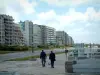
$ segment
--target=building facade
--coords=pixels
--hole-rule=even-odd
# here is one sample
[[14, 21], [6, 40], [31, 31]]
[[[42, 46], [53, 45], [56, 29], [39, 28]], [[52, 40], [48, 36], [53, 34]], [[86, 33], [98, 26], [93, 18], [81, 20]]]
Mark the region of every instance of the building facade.
[[24, 37], [25, 42], [24, 40], [24, 43], [25, 45], [29, 46], [33, 46], [33, 23], [30, 21], [27, 20], [23, 22], [21, 20], [19, 23], [20, 27]]
[[18, 45], [23, 46], [24, 44], [24, 40], [25, 42], [23, 34], [20, 28], [19, 26], [18, 28], [18, 24], [14, 24], [13, 31], [13, 38], [14, 36], [13, 41], [13, 45]]
[[21, 45], [32, 46], [47, 45], [58, 45], [56, 44], [63, 45], [71, 44], [73, 43], [73, 39], [69, 36], [69, 37], [68, 39], [68, 34], [66, 32], [62, 31], [58, 31], [56, 32], [55, 28], [50, 27], [42, 25], [34, 24], [33, 23], [33, 22], [27, 20], [23, 22], [21, 21], [20, 20], [19, 24], [15, 24], [14, 21], [13, 17], [8, 15], [5, 15], [1, 14], [0, 17], [0, 44], [7, 45]]
[[43, 42], [42, 39], [43, 41], [42, 36], [42, 31], [39, 25], [35, 24], [33, 24], [33, 42], [35, 47], [36, 47], [43, 44]]
[[66, 32], [62, 31], [56, 31], [56, 35], [57, 45], [68, 45], [68, 34]]
[[41, 29], [42, 33], [41, 32], [42, 36], [41, 35], [42, 39], [42, 43], [45, 45], [46, 45], [56, 44], [56, 30], [54, 28], [42, 25], [39, 25]]
[[0, 17], [0, 44], [5, 45], [23, 45], [23, 35], [20, 30], [20, 29], [17, 24], [14, 23], [14, 18], [13, 20], [12, 16], [1, 14]]
[[0, 44], [11, 45], [13, 45], [13, 31], [14, 21], [13, 23], [14, 20], [11, 16], [7, 15], [0, 15]]
[[54, 28], [50, 27], [47, 26], [46, 29], [46, 35], [47, 35], [46, 39], [46, 43], [50, 45], [51, 44], [56, 44], [56, 30]]
[[74, 41], [72, 37], [70, 36], [68, 36], [68, 45], [71, 46], [74, 44]]

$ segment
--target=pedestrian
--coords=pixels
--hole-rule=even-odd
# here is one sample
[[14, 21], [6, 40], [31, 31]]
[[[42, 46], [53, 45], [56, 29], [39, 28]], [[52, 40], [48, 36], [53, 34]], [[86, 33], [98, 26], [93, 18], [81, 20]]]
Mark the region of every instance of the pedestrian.
[[42, 67], [45, 67], [46, 59], [46, 54], [43, 49], [42, 52], [40, 54], [40, 58], [42, 63]]
[[54, 61], [56, 61], [55, 56], [55, 52], [54, 54], [52, 50], [49, 56], [49, 58], [51, 62], [51, 68], [54, 68]]

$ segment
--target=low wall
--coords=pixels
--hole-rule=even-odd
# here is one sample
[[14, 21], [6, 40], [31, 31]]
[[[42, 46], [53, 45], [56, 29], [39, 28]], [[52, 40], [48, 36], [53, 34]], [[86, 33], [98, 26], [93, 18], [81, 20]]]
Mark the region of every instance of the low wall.
[[65, 72], [68, 73], [73, 73], [73, 64], [76, 64], [76, 61], [66, 61], [65, 64]]

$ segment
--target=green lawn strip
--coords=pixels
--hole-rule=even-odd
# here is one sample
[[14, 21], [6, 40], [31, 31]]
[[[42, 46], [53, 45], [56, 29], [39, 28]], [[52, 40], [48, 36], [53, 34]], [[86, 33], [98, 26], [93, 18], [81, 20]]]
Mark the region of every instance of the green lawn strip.
[[20, 51], [0, 51], [0, 54], [4, 54], [11, 53], [22, 52]]
[[[21, 61], [30, 60], [32, 57], [32, 59], [35, 58], [39, 58], [39, 55], [35, 55], [37, 56], [32, 56], [21, 58], [11, 59], [7, 61]], [[55, 54], [61, 54], [65, 52], [63, 52], [58, 52]], [[49, 54], [46, 55], [49, 56]]]
[[[0, 54], [4, 54], [13, 53], [20, 52], [24, 52], [26, 51], [5, 51], [2, 50], [1, 49]], [[54, 50], [56, 48], [45, 49], [47, 48], [38, 48], [33, 50], [36, 50], [34, 51], [41, 50], [39, 51], [44, 50], [46, 49], [47, 50]], [[26, 52], [28, 51], [32, 51], [32, 48], [29, 48]], [[60, 49], [60, 48], [59, 47], [59, 49]]]

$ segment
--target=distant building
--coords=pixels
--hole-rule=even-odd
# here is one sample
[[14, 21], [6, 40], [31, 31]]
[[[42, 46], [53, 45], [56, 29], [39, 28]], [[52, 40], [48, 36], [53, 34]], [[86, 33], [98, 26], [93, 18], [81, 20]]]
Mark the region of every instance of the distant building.
[[68, 34], [66, 32], [62, 31], [56, 31], [56, 35], [57, 45], [68, 45]]
[[42, 31], [42, 43], [45, 45], [56, 44], [56, 32], [54, 28], [42, 25], [39, 25]]
[[19, 23], [23, 33], [24, 37], [26, 41], [25, 44], [29, 46], [33, 46], [34, 44], [35, 47], [41, 45], [47, 45], [52, 44], [56, 44], [56, 33], [54, 28], [42, 25], [34, 24], [30, 21], [26, 21], [22, 22], [20, 20], [20, 23]]
[[54, 28], [50, 27], [47, 26], [46, 29], [46, 37], [47, 35], [46, 39], [46, 43], [49, 44], [56, 44], [56, 32]]
[[14, 36], [13, 41], [13, 45], [18, 45], [23, 46], [24, 44], [24, 40], [25, 42], [23, 34], [20, 28], [19, 26], [18, 28], [18, 24], [15, 24], [13, 28], [13, 38]]
[[20, 29], [17, 24], [16, 25], [13, 21], [15, 20], [12, 18], [12, 16], [1, 14], [0, 17], [0, 44], [5, 45], [23, 45], [23, 35]]
[[58, 31], [56, 32], [55, 28], [50, 27], [42, 25], [34, 24], [30, 21], [26, 21], [22, 22], [20, 21], [19, 25], [20, 24], [21, 31], [22, 31], [24, 36], [25, 44], [29, 46], [33, 46], [34, 45], [36, 47], [40, 45], [72, 45], [73, 44], [73, 40], [72, 37], [68, 36], [68, 34], [66, 32], [62, 31]]
[[11, 45], [13, 45], [13, 31], [14, 21], [13, 23], [14, 19], [11, 17], [13, 16], [5, 15], [0, 15], [0, 44]]
[[39, 25], [35, 24], [33, 24], [33, 43], [35, 47], [36, 45], [36, 47], [43, 44], [43, 42], [42, 39], [43, 41], [42, 36], [42, 31]]
[[25, 40], [24, 44], [28, 46], [33, 46], [33, 23], [30, 21], [27, 20], [23, 22], [21, 21], [20, 20], [19, 24], [21, 28], [22, 34], [23, 32], [24, 40]]
[[68, 43], [67, 41], [68, 45], [72, 46], [74, 43], [74, 41], [72, 37], [70, 36], [68, 36]]
[[58, 31], [56, 32], [55, 28], [50, 27], [42, 25], [34, 24], [33, 23], [33, 22], [27, 20], [23, 22], [21, 21], [20, 20], [19, 24], [16, 24], [13, 22], [14, 20], [12, 16], [6, 15], [1, 14], [0, 17], [0, 44], [5, 45], [20, 45], [33, 46], [38, 47], [36, 46], [43, 45], [58, 45], [56, 44], [62, 45], [66, 45], [71, 44], [73, 43], [73, 39], [70, 37], [68, 37], [68, 34], [66, 32], [62, 31]]

